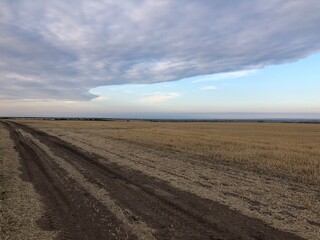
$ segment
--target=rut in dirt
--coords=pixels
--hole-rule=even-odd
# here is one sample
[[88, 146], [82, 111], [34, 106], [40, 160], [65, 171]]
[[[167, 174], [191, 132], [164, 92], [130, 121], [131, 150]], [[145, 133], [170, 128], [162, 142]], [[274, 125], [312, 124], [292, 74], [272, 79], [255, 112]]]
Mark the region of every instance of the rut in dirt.
[[[43, 200], [47, 207], [47, 213], [39, 223], [45, 229], [60, 230], [60, 239], [200, 239], [302, 239], [296, 235], [278, 230], [269, 226], [263, 222], [240, 214], [219, 203], [204, 199], [190, 193], [173, 188], [164, 181], [147, 176], [140, 172], [121, 167], [96, 154], [86, 152], [56, 137], [21, 124], [11, 122], [6, 124], [21, 156], [25, 178], [33, 183], [38, 192], [43, 196]], [[106, 205], [96, 189], [106, 192], [120, 209], [114, 210], [110, 209], [110, 205]], [[84, 183], [75, 177], [76, 173], [88, 182]], [[27, 133], [33, 138], [29, 138], [22, 133]], [[88, 186], [94, 186], [92, 192]], [[119, 214], [124, 217], [119, 219]]]

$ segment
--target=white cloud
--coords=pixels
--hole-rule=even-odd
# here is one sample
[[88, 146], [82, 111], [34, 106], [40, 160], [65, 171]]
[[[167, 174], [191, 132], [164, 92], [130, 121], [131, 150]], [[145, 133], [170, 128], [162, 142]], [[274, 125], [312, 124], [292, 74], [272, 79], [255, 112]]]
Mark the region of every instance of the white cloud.
[[173, 81], [201, 75], [208, 77], [195, 82], [219, 80], [242, 77], [246, 74], [252, 74], [251, 70], [274, 64], [296, 60], [320, 51], [319, 13], [320, 0], [308, 0], [286, 1], [282, 0], [256, 1], [239, 0], [234, 2], [218, 0], [192, 1], [169, 0], [157, 1], [140, 0], [126, 1], [110, 0], [106, 1], [94, 0], [17, 1], [3, 0], [0, 4], [0, 99], [40, 99], [87, 100], [97, 97], [88, 91], [99, 86], [129, 84], [144, 84]]
[[215, 86], [206, 86], [199, 88], [202, 90], [206, 90], [204, 91], [209, 90], [215, 90], [218, 88]]
[[91, 100], [92, 101], [100, 102], [104, 102], [108, 100], [109, 100], [109, 98], [104, 96], [99, 96]]
[[169, 100], [180, 96], [180, 94], [178, 93], [156, 93], [152, 96], [143, 98], [140, 99], [141, 102], [150, 103], [157, 103], [164, 102]]
[[201, 76], [197, 77], [197, 79], [192, 81], [193, 83], [204, 82], [213, 81], [217, 81], [231, 79], [235, 79], [240, 78], [253, 74], [257, 72], [257, 70], [247, 70], [245, 71], [241, 71], [233, 72], [223, 73], [208, 75]]
[[78, 102], [76, 101], [63, 101], [63, 103], [68, 104], [74, 104]]

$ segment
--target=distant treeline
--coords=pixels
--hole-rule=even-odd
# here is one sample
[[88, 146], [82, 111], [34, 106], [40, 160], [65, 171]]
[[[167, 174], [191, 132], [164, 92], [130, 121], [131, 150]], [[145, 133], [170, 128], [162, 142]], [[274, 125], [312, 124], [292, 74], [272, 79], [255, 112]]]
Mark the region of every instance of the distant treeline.
[[292, 119], [288, 118], [284, 119], [160, 119], [126, 118], [85, 118], [71, 117], [69, 118], [65, 117], [0, 117], [0, 119], [29, 119], [40, 120], [63, 121], [128, 121], [126, 122], [133, 121], [137, 121], [160, 122], [243, 122], [264, 123], [320, 123], [320, 119]]

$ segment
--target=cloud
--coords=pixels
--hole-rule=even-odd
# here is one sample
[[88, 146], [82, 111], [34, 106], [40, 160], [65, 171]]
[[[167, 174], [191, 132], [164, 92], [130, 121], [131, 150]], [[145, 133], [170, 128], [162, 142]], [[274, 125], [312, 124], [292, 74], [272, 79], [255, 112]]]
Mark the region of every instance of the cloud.
[[203, 86], [205, 87], [201, 87], [200, 90], [206, 90], [204, 91], [211, 90], [215, 90], [218, 88], [215, 86]]
[[219, 0], [196, 1], [190, 0], [170, 0], [154, 1], [142, 0], [124, 1], [110, 0], [106, 1], [98, 0], [17, 1], [3, 0], [0, 5], [0, 99], [31, 99], [88, 100], [97, 97], [88, 91], [98, 86], [128, 84], [145, 84], [172, 81], [202, 75], [222, 73], [230, 76], [231, 72], [242, 72], [274, 64], [297, 60], [320, 50], [319, 15], [320, 2], [316, 0], [308, 0], [286, 1], [282, 0], [258, 1], [241, 0], [234, 2]]
[[99, 96], [91, 100], [92, 101], [100, 102], [104, 102], [108, 100], [109, 100], [109, 98], [104, 96]]
[[246, 70], [244, 71], [240, 71], [223, 73], [213, 74], [201, 76], [195, 77], [196, 79], [191, 82], [193, 83], [203, 82], [214, 81], [218, 81], [223, 80], [240, 78], [253, 74], [257, 72], [257, 70]]
[[143, 98], [140, 99], [141, 102], [150, 103], [157, 103], [164, 102], [177, 97], [181, 95], [178, 93], [156, 93], [152, 96]]

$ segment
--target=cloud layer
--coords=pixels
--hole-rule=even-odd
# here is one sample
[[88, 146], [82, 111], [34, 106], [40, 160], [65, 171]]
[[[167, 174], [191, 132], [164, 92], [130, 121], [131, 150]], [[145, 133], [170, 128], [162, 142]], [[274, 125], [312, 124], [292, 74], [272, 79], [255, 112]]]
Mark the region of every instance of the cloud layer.
[[299, 0], [289, 1], [283, 0], [257, 1], [241, 0], [237, 1], [213, 0], [202, 1], [186, 0], [176, 0], [146, 1], [142, 0], [126, 1], [109, 0], [101, 1], [94, 0], [44, 1], [40, 0], [26, 1], [2, 0], [0, 6], [0, 99], [45, 99], [86, 100], [96, 97], [89, 93], [90, 89], [98, 86], [131, 83], [152, 83], [177, 80], [188, 77], [234, 71], [248, 70], [298, 59], [320, 50], [320, 2], [316, 0]]
[[150, 103], [157, 103], [164, 102], [169, 100], [180, 96], [180, 94], [178, 93], [156, 93], [151, 96], [143, 98], [140, 99], [141, 102]]

